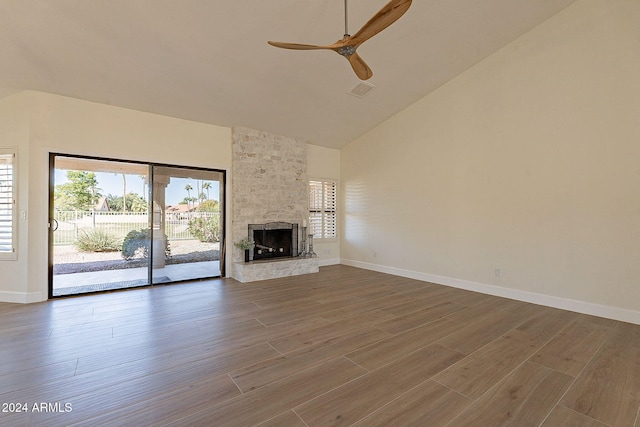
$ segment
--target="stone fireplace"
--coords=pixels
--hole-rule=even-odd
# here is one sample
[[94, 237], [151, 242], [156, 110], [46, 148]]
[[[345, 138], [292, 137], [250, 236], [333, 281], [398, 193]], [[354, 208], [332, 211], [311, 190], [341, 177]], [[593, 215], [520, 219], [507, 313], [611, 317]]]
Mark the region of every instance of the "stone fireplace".
[[[318, 258], [296, 258], [300, 244], [299, 225], [308, 219], [307, 144], [303, 141], [242, 127], [233, 127], [232, 132], [232, 240], [227, 248], [233, 251], [231, 277], [243, 282], [318, 272]], [[250, 262], [244, 263], [244, 253], [232, 244], [245, 237], [258, 243], [250, 253]], [[290, 244], [284, 239], [290, 239]]]

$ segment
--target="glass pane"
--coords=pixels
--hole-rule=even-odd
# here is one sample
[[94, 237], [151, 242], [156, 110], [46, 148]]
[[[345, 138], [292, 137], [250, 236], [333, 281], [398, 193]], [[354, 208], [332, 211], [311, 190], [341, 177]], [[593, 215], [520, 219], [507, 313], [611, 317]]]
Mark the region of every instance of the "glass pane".
[[53, 261], [52, 296], [60, 296], [144, 286], [149, 284], [149, 247], [150, 237], [148, 211], [148, 166], [140, 164], [61, 156], [55, 156], [53, 161], [52, 184], [52, 255]]
[[176, 167], [154, 166], [153, 171], [153, 215], [152, 234], [153, 238], [152, 253], [152, 284], [221, 276], [221, 242], [223, 229], [222, 206], [223, 172]]

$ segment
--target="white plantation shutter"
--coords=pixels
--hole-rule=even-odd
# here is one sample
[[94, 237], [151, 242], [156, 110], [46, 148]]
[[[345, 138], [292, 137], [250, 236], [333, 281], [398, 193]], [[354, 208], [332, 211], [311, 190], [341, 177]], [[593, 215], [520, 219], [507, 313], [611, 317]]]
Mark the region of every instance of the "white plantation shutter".
[[314, 238], [323, 239], [335, 238], [337, 235], [337, 214], [336, 210], [337, 206], [337, 186], [335, 182], [327, 181], [319, 181], [313, 180], [309, 182], [309, 210], [310, 226], [309, 233], [313, 234]]
[[0, 150], [0, 258], [7, 258], [9, 253], [12, 259], [15, 251], [16, 227], [15, 182], [15, 153], [12, 151]]

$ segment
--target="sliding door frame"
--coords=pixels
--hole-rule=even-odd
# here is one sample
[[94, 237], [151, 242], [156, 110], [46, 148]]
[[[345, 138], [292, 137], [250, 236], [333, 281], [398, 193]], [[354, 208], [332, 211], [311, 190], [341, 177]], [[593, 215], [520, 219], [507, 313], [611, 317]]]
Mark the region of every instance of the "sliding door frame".
[[[154, 171], [156, 167], [178, 168], [197, 171], [216, 173], [220, 174], [219, 202], [222, 219], [220, 225], [219, 266], [220, 276], [205, 277], [185, 280], [203, 280], [220, 277], [226, 277], [226, 265], [225, 261], [226, 247], [226, 235], [227, 217], [226, 213], [227, 195], [226, 181], [227, 177], [227, 170], [180, 165], [111, 158], [54, 152], [49, 152], [49, 159], [48, 224], [48, 299], [59, 298], [53, 296], [54, 232], [57, 227], [54, 217], [55, 167], [55, 157], [75, 158], [81, 160], [89, 160], [124, 163], [128, 164], [143, 165], [148, 167], [149, 184], [146, 195], [149, 201], [148, 213], [149, 217], [149, 226], [153, 233], [153, 204], [154, 196], [153, 189]], [[154, 245], [150, 244], [148, 271], [148, 286], [153, 286], [153, 267], [152, 269]], [[175, 281], [170, 283], [178, 283], [183, 281]], [[166, 214], [163, 206], [163, 214]]]

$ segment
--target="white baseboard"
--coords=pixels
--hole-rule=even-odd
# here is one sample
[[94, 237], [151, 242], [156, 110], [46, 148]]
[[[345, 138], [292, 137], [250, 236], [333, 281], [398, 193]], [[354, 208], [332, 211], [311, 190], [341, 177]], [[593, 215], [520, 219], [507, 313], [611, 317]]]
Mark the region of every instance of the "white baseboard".
[[46, 301], [47, 297], [40, 292], [22, 293], [24, 292], [16, 292], [0, 291], [0, 302], [13, 303], [24, 303], [22, 304], [39, 302]]
[[559, 297], [532, 292], [507, 288], [493, 285], [419, 272], [352, 260], [342, 259], [341, 264], [394, 275], [472, 291], [546, 306], [595, 316], [607, 318], [640, 325], [640, 312], [626, 309]]
[[319, 259], [319, 265], [320, 267], [324, 266], [337, 265], [341, 264], [341, 260], [339, 258], [335, 258], [333, 259]]

